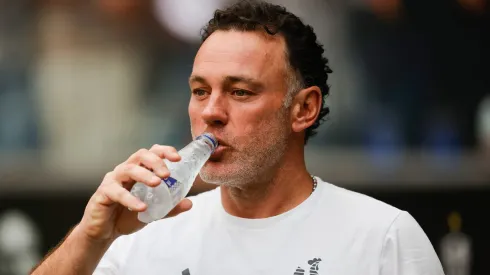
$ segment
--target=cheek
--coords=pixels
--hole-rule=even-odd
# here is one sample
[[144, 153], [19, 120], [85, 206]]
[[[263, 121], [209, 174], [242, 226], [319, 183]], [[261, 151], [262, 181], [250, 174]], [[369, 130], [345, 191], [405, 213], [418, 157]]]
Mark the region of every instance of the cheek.
[[275, 116], [273, 114], [264, 112], [241, 112], [237, 114], [238, 121], [236, 130], [242, 133], [241, 135], [255, 135], [261, 132], [267, 132]]
[[194, 101], [191, 98], [188, 105], [188, 113], [190, 118], [193, 118], [191, 117], [195, 116], [197, 109], [196, 104], [192, 102]]
[[192, 104], [189, 104], [188, 111], [190, 122], [191, 126], [193, 129], [199, 127], [198, 123], [202, 120], [198, 119], [200, 118], [200, 112], [198, 108]]

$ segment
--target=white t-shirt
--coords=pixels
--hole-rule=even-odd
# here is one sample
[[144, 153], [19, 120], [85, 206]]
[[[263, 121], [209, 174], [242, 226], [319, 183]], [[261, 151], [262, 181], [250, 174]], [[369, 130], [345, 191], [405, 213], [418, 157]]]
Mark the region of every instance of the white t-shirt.
[[118, 238], [104, 255], [94, 274], [101, 275], [115, 274], [160, 275], [249, 275], [253, 274], [276, 275], [410, 275], [435, 275], [444, 274], [439, 260], [427, 236], [411, 215], [370, 197], [329, 184], [318, 179], [318, 186], [309, 198], [293, 209], [277, 216], [263, 219], [243, 219], [228, 214], [222, 207], [219, 188], [198, 195], [192, 198], [194, 204], [191, 210], [176, 217], [153, 222], [136, 233]]

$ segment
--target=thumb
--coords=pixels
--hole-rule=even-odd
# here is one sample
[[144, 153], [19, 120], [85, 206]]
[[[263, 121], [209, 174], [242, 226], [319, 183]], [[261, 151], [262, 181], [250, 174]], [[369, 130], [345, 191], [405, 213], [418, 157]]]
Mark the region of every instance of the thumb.
[[183, 212], [185, 212], [191, 209], [193, 204], [192, 205], [192, 201], [186, 198], [185, 198], [171, 210], [165, 218], [172, 217], [176, 216]]

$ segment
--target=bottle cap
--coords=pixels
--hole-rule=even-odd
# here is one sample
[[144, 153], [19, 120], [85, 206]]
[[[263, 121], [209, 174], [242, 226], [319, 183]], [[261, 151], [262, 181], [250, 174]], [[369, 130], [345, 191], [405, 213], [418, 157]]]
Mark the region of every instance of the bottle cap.
[[214, 153], [214, 151], [218, 146], [218, 142], [214, 135], [206, 132], [197, 137], [196, 140], [204, 138], [205, 139], [211, 142], [212, 146], [212, 150]]

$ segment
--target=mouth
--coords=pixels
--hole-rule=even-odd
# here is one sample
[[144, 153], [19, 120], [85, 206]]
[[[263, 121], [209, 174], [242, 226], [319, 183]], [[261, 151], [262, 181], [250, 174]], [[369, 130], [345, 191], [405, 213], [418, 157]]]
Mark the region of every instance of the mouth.
[[218, 147], [221, 146], [227, 146], [229, 145], [220, 138], [221, 137], [215, 136], [216, 139], [218, 143]]
[[223, 140], [220, 136], [210, 131], [211, 134], [213, 134], [218, 144], [214, 151], [211, 155], [209, 159], [210, 161], [214, 162], [218, 161], [222, 158], [224, 151], [229, 150], [231, 147], [228, 143]]
[[229, 149], [229, 146], [225, 145], [222, 145], [220, 142], [218, 146], [211, 155], [209, 160], [212, 161], [218, 161], [223, 155], [225, 150]]

